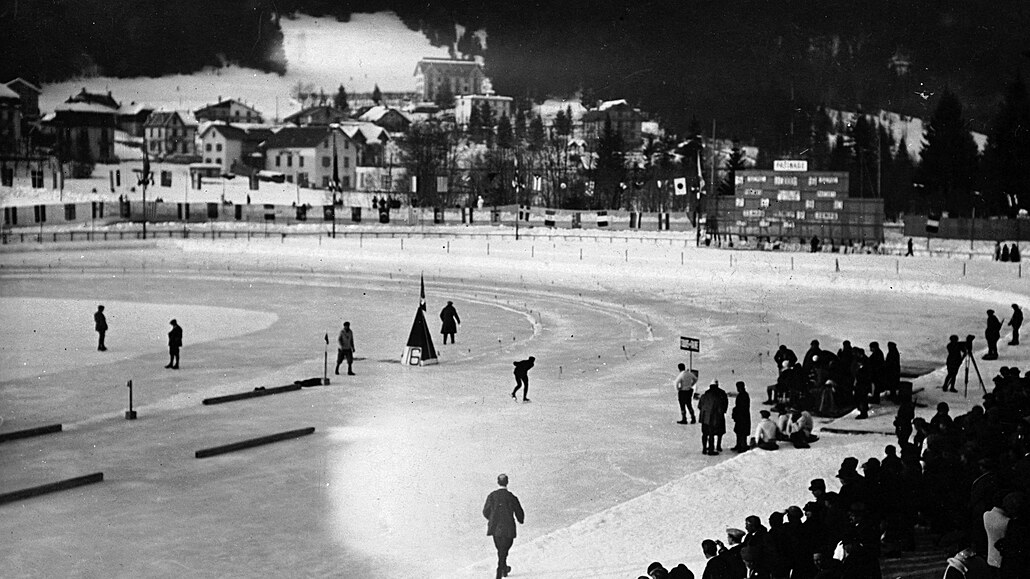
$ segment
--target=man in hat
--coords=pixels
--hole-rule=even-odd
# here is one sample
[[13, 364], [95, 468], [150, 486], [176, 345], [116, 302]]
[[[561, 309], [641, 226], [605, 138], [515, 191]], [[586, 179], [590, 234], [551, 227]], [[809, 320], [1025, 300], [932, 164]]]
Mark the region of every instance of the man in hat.
[[984, 335], [988, 345], [988, 352], [982, 358], [986, 360], [994, 360], [998, 358], [997, 343], [1000, 338], [1000, 332], [1002, 327], [1002, 323], [995, 315], [994, 310], [990, 309], [987, 312], [987, 323]]
[[1019, 345], [1019, 330], [1023, 321], [1023, 314], [1019, 304], [1012, 304], [1013, 311], [1008, 324], [1012, 329], [1012, 336], [1008, 345]]
[[699, 401], [699, 416], [702, 428], [702, 436], [703, 454], [710, 455], [717, 455], [722, 451], [721, 444], [722, 437], [725, 433], [725, 416], [728, 406], [728, 396], [719, 386], [718, 379], [711, 383], [709, 388], [701, 397]]
[[355, 351], [354, 335], [350, 327], [349, 321], [345, 321], [343, 327], [338, 336], [338, 353], [335, 370], [336, 375], [340, 375], [339, 368], [343, 361], [347, 360], [347, 375], [356, 375], [352, 370], [353, 359], [353, 355]]
[[743, 381], [736, 382], [737, 394], [731, 416], [734, 422], [734, 433], [736, 436], [736, 445], [731, 449], [735, 452], [743, 452], [748, 450], [747, 439], [751, 429], [750, 399]]
[[720, 548], [719, 557], [724, 560], [731, 573], [730, 577], [737, 578], [746, 576], [747, 570], [741, 554], [743, 546], [743, 540], [746, 534], [744, 530], [733, 528], [727, 528], [726, 531], [728, 547], [724, 546], [719, 541], [715, 541]]
[[524, 511], [517, 497], [506, 488], [509, 481], [507, 475], [503, 473], [497, 476], [498, 488], [488, 495], [483, 511], [483, 515], [488, 521], [488, 528], [487, 535], [492, 536], [498, 553], [498, 563], [495, 579], [506, 578], [512, 569], [507, 564], [507, 556], [517, 534], [515, 521], [524, 524]]
[[180, 351], [182, 344], [183, 329], [178, 324], [176, 319], [171, 319], [170, 324], [172, 327], [168, 334], [168, 341], [170, 360], [168, 364], [164, 368], [175, 369], [179, 369]]
[[455, 307], [452, 301], [448, 301], [447, 304], [440, 313], [440, 318], [442, 322], [441, 332], [443, 336], [443, 344], [446, 344], [449, 335], [453, 346], [455, 342], [456, 327], [461, 323]]
[[811, 480], [810, 484], [808, 488], [817, 503], [822, 500], [826, 493], [826, 485], [824, 479], [819, 478]]
[[105, 335], [108, 328], [104, 311], [104, 305], [98, 305], [98, 308], [94, 315], [95, 329], [99, 336], [98, 351], [106, 351], [107, 349], [105, 343]]
[[848, 457], [843, 460], [840, 468], [836, 476], [840, 481], [842, 486], [838, 494], [841, 506], [845, 509], [850, 509], [852, 504], [859, 502], [865, 503], [868, 497], [863, 477], [857, 472], [858, 464], [858, 460], [853, 457]]
[[677, 391], [679, 407], [681, 412], [681, 420], [677, 422], [680, 424], [688, 424], [686, 416], [689, 409], [691, 424], [696, 423], [695, 413], [692, 404], [692, 400], [695, 386], [698, 380], [698, 370], [687, 370], [686, 365], [680, 362], [678, 365], [679, 372], [674, 382], [674, 385]]

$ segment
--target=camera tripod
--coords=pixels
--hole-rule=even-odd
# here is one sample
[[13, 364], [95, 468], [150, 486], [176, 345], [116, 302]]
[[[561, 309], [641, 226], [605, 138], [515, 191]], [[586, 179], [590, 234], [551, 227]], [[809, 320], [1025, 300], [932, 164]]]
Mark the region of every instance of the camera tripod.
[[973, 345], [974, 335], [967, 335], [966, 340], [966, 346], [964, 349], [964, 367], [965, 365], [964, 378], [965, 388], [964, 393], [964, 397], [968, 396], [969, 373], [970, 361], [975, 372], [982, 390], [986, 396], [987, 393], [982, 376], [977, 365], [973, 351]]

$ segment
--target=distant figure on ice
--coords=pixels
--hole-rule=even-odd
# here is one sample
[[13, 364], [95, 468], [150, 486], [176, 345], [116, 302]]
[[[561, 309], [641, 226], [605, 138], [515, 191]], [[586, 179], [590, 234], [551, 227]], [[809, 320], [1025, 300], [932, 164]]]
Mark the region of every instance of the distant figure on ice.
[[695, 413], [692, 404], [692, 400], [694, 389], [698, 379], [698, 371], [694, 370], [687, 370], [685, 364], [679, 362], [678, 366], [679, 372], [674, 382], [677, 391], [679, 408], [681, 412], [681, 420], [677, 422], [680, 424], [688, 424], [686, 417], [688, 409], [690, 414], [690, 424], [696, 423]]
[[747, 439], [751, 429], [750, 398], [747, 392], [743, 380], [736, 382], [737, 394], [735, 400], [735, 404], [731, 416], [734, 422], [734, 433], [736, 436], [736, 445], [731, 449], [735, 452], [743, 452], [748, 450]]
[[105, 335], [108, 328], [104, 311], [104, 305], [98, 305], [98, 308], [94, 315], [95, 329], [99, 336], [98, 347], [98, 351], [106, 351], [107, 349], [105, 343]]
[[986, 360], [994, 360], [998, 358], [997, 343], [1000, 338], [1000, 333], [1002, 326], [1002, 322], [996, 317], [993, 309], [987, 311], [987, 322], [984, 336], [988, 345], [988, 352], [982, 358]]
[[520, 361], [513, 362], [514, 368], [514, 374], [516, 382], [516, 386], [511, 395], [513, 399], [517, 399], [516, 394], [520, 388], [523, 388], [523, 402], [529, 402], [528, 395], [529, 383], [528, 372], [534, 365], [535, 357], [531, 356], [528, 359]]
[[338, 353], [335, 370], [336, 375], [340, 374], [339, 369], [341, 364], [345, 359], [347, 362], [347, 375], [355, 375], [352, 370], [353, 356], [355, 351], [354, 338], [349, 321], [345, 321], [343, 327], [338, 336]]
[[492, 536], [497, 550], [498, 562], [495, 579], [506, 578], [512, 569], [507, 564], [507, 556], [517, 534], [516, 519], [520, 524], [524, 524], [524, 512], [518, 498], [507, 489], [508, 475], [501, 473], [497, 478], [498, 488], [488, 495], [483, 511], [483, 515], [488, 521], [487, 535]]
[[913, 239], [911, 238], [910, 237], [907, 243], [907, 251], [905, 255], [906, 257], [909, 256], [914, 256], [914, 252]]
[[457, 327], [461, 322], [455, 307], [452, 301], [448, 301], [447, 304], [440, 313], [440, 318], [442, 322], [441, 332], [443, 336], [443, 343], [447, 344], [447, 337], [450, 336], [452, 346], [455, 342], [455, 336]]
[[1021, 261], [1021, 255], [1017, 244], [1013, 243], [1011, 246], [1010, 255], [1010, 262], [1016, 263]]
[[820, 241], [817, 236], [813, 236], [810, 241], [811, 250], [812, 254], [820, 251]]
[[168, 364], [164, 368], [179, 369], [180, 354], [180, 350], [182, 346], [182, 342], [183, 330], [178, 324], [176, 319], [173, 319], [169, 322], [172, 327], [168, 334], [168, 341], [170, 360]]
[[719, 386], [718, 379], [711, 383], [709, 388], [701, 397], [698, 404], [699, 416], [702, 428], [702, 436], [703, 454], [710, 455], [717, 455], [722, 451], [721, 444], [722, 436], [726, 433], [725, 416], [728, 406], [728, 396]]
[[1000, 261], [1005, 262], [1010, 262], [1010, 253], [1008, 245], [1003, 245], [1001, 249], [1000, 257]]
[[1008, 324], [1012, 329], [1012, 336], [1008, 345], [1019, 345], [1019, 330], [1023, 321], [1023, 314], [1019, 304], [1012, 304], [1013, 311]]

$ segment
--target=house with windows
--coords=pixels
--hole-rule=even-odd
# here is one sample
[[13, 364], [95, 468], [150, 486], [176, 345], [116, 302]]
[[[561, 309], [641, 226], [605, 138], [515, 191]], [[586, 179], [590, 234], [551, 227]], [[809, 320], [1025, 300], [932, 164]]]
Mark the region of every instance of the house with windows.
[[0, 154], [12, 154], [18, 152], [20, 147], [22, 131], [22, 106], [21, 97], [18, 93], [4, 85], [0, 85]]
[[434, 101], [442, 88], [446, 85], [453, 96], [476, 94], [482, 93], [484, 89], [484, 75], [482, 63], [474, 60], [462, 60], [443, 58], [426, 57], [419, 61], [414, 72], [416, 84], [416, 91], [423, 101]]
[[234, 99], [222, 100], [220, 96], [217, 103], [195, 110], [192, 115], [198, 122], [205, 121], [221, 121], [229, 123], [241, 123], [260, 124], [264, 122], [262, 114], [253, 107]]
[[54, 141], [60, 158], [72, 160], [86, 164], [115, 162], [117, 159], [114, 153], [115, 141], [115, 132], [121, 108], [110, 93], [90, 93], [83, 89], [82, 91], [56, 106], [53, 114], [47, 115], [42, 121], [43, 128], [54, 136]]
[[504, 115], [512, 120], [514, 99], [510, 97], [493, 95], [477, 95], [458, 96], [455, 100], [455, 122], [461, 126], [467, 126], [474, 107], [482, 113], [484, 104], [488, 105], [494, 123]]
[[265, 170], [283, 174], [287, 182], [296, 183], [301, 187], [329, 188], [334, 174], [334, 157], [338, 173], [340, 187], [345, 190], [353, 190], [356, 182], [356, 171], [359, 147], [340, 127], [294, 127], [286, 126], [276, 130], [260, 145], [265, 157]]
[[21, 112], [24, 119], [28, 121], [38, 120], [40, 118], [39, 99], [42, 89], [37, 85], [19, 77], [5, 83], [6, 87], [19, 95], [21, 100]]
[[255, 170], [265, 169], [264, 157], [259, 146], [272, 135], [272, 130], [263, 128], [243, 127], [217, 122], [205, 123], [199, 135], [198, 154], [205, 165], [219, 166], [222, 174], [248, 174]]
[[190, 113], [181, 111], [154, 111], [149, 116], [144, 125], [146, 149], [152, 158], [174, 162], [193, 162], [197, 160], [196, 140], [199, 123]]
[[597, 108], [587, 111], [582, 118], [582, 133], [585, 140], [593, 146], [604, 132], [605, 125], [610, 121], [613, 131], [619, 134], [627, 149], [639, 147], [642, 143], [642, 124], [645, 119], [644, 115], [639, 110], [629, 106], [624, 99], [602, 102]]
[[390, 133], [403, 133], [407, 131], [411, 124], [411, 120], [403, 113], [396, 109], [380, 105], [371, 107], [364, 111], [356, 119], [360, 121], [373, 123], [381, 127]]

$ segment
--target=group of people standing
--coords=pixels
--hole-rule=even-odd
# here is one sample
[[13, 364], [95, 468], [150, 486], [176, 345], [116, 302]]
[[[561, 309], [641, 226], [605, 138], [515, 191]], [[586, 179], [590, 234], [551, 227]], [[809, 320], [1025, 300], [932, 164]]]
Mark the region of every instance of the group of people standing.
[[[696, 416], [692, 405], [694, 390], [699, 378], [699, 370], [689, 369], [681, 362], [678, 366], [679, 372], [674, 381], [681, 418], [677, 424], [695, 424], [700, 419], [702, 438], [702, 455], [719, 455], [722, 451], [722, 438], [727, 432], [726, 413], [729, 409], [729, 396], [721, 387], [718, 380], [712, 381], [707, 391], [700, 395], [698, 402], [698, 410]], [[737, 381], [736, 385], [737, 393], [731, 416], [734, 422], [734, 433], [736, 437], [736, 444], [730, 449], [736, 452], [743, 452], [749, 449], [747, 437], [750, 432], [750, 399], [743, 381]], [[690, 421], [686, 420], [689, 411]]]
[[[169, 322], [172, 327], [168, 334], [169, 361], [165, 368], [170, 369], [179, 369], [180, 352], [183, 342], [183, 331], [175, 318]], [[98, 345], [97, 350], [102, 352], [109, 350], [106, 346], [106, 334], [109, 328], [105, 312], [105, 307], [102, 305], [98, 305], [97, 310], [94, 314], [94, 328], [98, 336]]]

